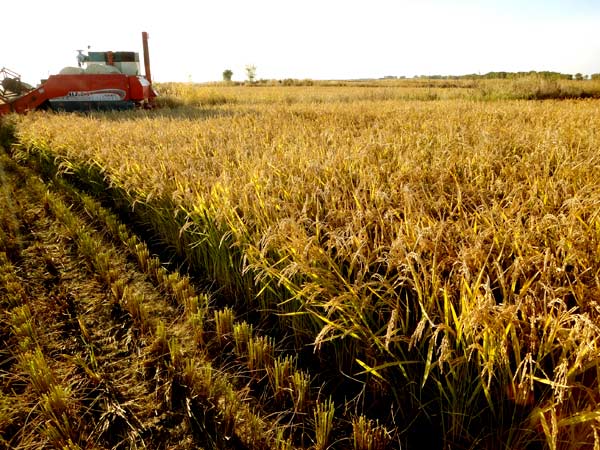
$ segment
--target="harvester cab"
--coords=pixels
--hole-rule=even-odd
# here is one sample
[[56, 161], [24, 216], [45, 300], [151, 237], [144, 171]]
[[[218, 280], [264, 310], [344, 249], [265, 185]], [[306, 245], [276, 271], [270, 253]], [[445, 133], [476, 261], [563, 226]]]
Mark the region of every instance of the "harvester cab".
[[152, 86], [150, 70], [148, 44], [148, 34], [143, 31], [142, 36], [145, 65], [145, 74], [141, 75], [139, 55], [137, 52], [118, 51], [90, 52], [86, 55], [82, 50], [78, 50], [77, 67], [66, 67], [56, 75], [52, 75], [35, 89], [23, 82], [17, 73], [5, 68], [0, 71], [0, 115], [12, 112], [23, 113], [37, 109], [48, 109], [70, 111], [109, 110], [122, 110], [137, 107], [152, 108], [156, 94]]

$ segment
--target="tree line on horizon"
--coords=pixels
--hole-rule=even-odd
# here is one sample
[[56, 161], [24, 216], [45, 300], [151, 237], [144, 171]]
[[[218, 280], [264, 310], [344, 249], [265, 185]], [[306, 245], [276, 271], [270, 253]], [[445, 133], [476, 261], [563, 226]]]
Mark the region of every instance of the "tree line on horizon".
[[[449, 80], [472, 79], [515, 79], [527, 77], [538, 77], [550, 80], [600, 80], [600, 73], [595, 73], [587, 75], [581, 73], [569, 74], [553, 71], [521, 71], [517, 72], [499, 71], [493, 71], [483, 74], [475, 74], [475, 73], [459, 75], [441, 75], [437, 74], [431, 75], [416, 75], [411, 78], [416, 79], [430, 79]], [[256, 66], [250, 65], [246, 67], [246, 74], [247, 80], [251, 83], [256, 82]], [[232, 81], [233, 71], [226, 69], [222, 74], [223, 81], [231, 83]], [[309, 80], [304, 80], [286, 79], [284, 84], [289, 85], [297, 84], [301, 80], [304, 84]], [[380, 79], [406, 79], [411, 77], [403, 76], [397, 76], [387, 75]], [[268, 80], [260, 80], [264, 82]]]
[[585, 75], [580, 73], [572, 74], [568, 74], [552, 71], [522, 71], [516, 72], [498, 71], [494, 71], [483, 74], [446, 75], [418, 75], [413, 78], [442, 79], [513, 79], [534, 76], [554, 80], [571, 80], [600, 79], [600, 73], [596, 73], [589, 75]]

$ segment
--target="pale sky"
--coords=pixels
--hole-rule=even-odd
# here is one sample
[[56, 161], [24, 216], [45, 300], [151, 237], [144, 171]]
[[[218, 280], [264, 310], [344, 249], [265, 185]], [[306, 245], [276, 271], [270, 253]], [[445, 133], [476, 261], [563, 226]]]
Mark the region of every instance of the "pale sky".
[[245, 80], [245, 66], [251, 64], [257, 67], [257, 78], [299, 78], [332, 79], [376, 78], [388, 75], [409, 77], [426, 74], [459, 74], [504, 71], [552, 70], [567, 73], [600, 73], [600, 0], [447, 0], [305, 0], [151, 1], [125, 0], [81, 1], [4, 1], [0, 6], [2, 38], [0, 42], [0, 65], [20, 73], [24, 81], [33, 84], [66, 66], [76, 66], [76, 50], [91, 47], [92, 51], [137, 51], [142, 55], [141, 32], [148, 31], [154, 81], [189, 81], [200, 82], [221, 80], [224, 69], [232, 69], [234, 80]]

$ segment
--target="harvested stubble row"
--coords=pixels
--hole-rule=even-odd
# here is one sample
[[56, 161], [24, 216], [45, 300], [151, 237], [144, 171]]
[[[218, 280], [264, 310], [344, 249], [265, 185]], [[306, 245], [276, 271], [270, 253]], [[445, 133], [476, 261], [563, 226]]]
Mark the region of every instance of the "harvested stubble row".
[[551, 448], [577, 448], [597, 444], [600, 391], [597, 376], [599, 365], [600, 226], [599, 143], [600, 106], [595, 101], [497, 102], [451, 101], [422, 102], [382, 101], [335, 102], [315, 104], [225, 104], [187, 120], [188, 109], [165, 111], [146, 116], [74, 117], [35, 114], [19, 120], [16, 133], [22, 149], [55, 157], [65, 171], [98, 176], [120, 193], [163, 241], [173, 246], [193, 268], [210, 276], [237, 308], [259, 311], [271, 334], [289, 338], [299, 352], [310, 342], [321, 364], [308, 357], [312, 373], [337, 400], [342, 389], [357, 395], [347, 408], [376, 410], [381, 421], [402, 431], [406, 440], [438, 436], [447, 444], [525, 447], [542, 440]]
[[[260, 417], [258, 402], [250, 397], [247, 378], [260, 376], [259, 370], [250, 368], [243, 372], [243, 361], [248, 359], [248, 352], [239, 352], [239, 361], [228, 359], [226, 368], [213, 365], [205, 358], [220, 351], [216, 337], [205, 343], [197, 336], [208, 331], [210, 319], [204, 318], [208, 305], [199, 301], [203, 296], [193, 295], [186, 278], [174, 272], [156, 270], [160, 263], [141, 250], [144, 245], [110, 214], [89, 198], [83, 197], [83, 210], [100, 221], [136, 255], [145, 254], [146, 258], [136, 258], [150, 279], [154, 270], [163, 274], [161, 286], [176, 303], [182, 298], [182, 285], [188, 294], [181, 303], [185, 313], [173, 307], [108, 243], [65, 203], [62, 197], [51, 192], [29, 171], [19, 168], [1, 153], [0, 169], [9, 165], [20, 177], [3, 177], [1, 205], [18, 198], [18, 207], [7, 207], [0, 223], [0, 291], [3, 309], [0, 336], [6, 344], [0, 353], [2, 373], [0, 443], [8, 448], [24, 446], [67, 448], [120, 448], [137, 446], [191, 448], [292, 448], [291, 434], [311, 442], [313, 432], [289, 425], [284, 427]], [[290, 358], [288, 372], [278, 377], [279, 383], [288, 386], [296, 372]], [[73, 199], [76, 193], [57, 180], [57, 185]], [[259, 337], [251, 333], [246, 337], [249, 349]], [[263, 364], [261, 372], [272, 371], [279, 363], [277, 358], [270, 367]], [[7, 253], [21, 265], [16, 270], [8, 260]], [[82, 270], [81, 262], [87, 263], [94, 278]], [[20, 227], [29, 231], [31, 236], [19, 236]], [[302, 395], [311, 396], [307, 385]], [[311, 410], [304, 405], [298, 414]]]
[[[168, 272], [157, 257], [151, 256], [146, 244], [130, 233], [125, 225], [114, 215], [89, 196], [75, 190], [57, 178], [54, 183], [68, 194], [72, 201], [81, 207], [101, 229], [108, 231], [112, 238], [126, 246], [127, 250], [137, 261], [139, 268], [165, 291], [184, 312], [186, 328], [198, 348], [218, 360], [228, 353], [237, 355], [240, 372], [225, 374], [245, 390], [258, 396], [269, 395], [273, 399], [260, 405], [271, 414], [276, 414], [278, 423], [288, 421], [286, 427], [276, 428], [270, 444], [282, 448], [292, 448], [294, 441], [303, 447], [305, 442], [312, 442], [319, 439], [325, 444], [330, 433], [319, 432], [317, 423], [322, 405], [311, 392], [310, 375], [296, 369], [296, 359], [289, 355], [282, 355], [272, 338], [257, 335], [249, 323], [236, 320], [232, 308], [210, 311], [209, 299], [205, 294], [198, 296], [187, 276], [182, 276], [177, 272]], [[372, 426], [363, 416], [356, 416], [354, 420], [367, 423], [369, 427], [356, 433], [364, 439], [382, 443], [387, 442], [388, 437], [379, 430], [373, 438], [370, 434]], [[130, 313], [141, 328], [140, 318], [148, 318], [156, 313], [153, 308], [144, 307], [142, 315], [137, 307]], [[127, 298], [122, 284], [119, 279], [111, 285], [112, 292], [119, 291], [118, 297]], [[315, 423], [305, 420], [299, 420], [294, 416], [303, 417], [312, 410], [315, 414]], [[224, 357], [225, 365], [230, 366], [237, 361]], [[260, 448], [263, 441], [259, 438], [252, 446]], [[326, 422], [331, 424], [333, 418], [328, 416]], [[237, 407], [230, 404], [233, 414]], [[260, 423], [254, 423], [251, 428], [256, 428]], [[261, 429], [253, 430], [260, 435]], [[214, 319], [208, 317], [211, 311]]]

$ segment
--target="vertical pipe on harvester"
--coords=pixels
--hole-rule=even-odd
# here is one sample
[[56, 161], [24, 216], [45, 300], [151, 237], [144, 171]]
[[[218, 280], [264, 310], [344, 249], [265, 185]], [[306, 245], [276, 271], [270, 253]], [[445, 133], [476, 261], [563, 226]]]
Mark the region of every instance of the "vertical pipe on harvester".
[[145, 78], [149, 81], [147, 82], [152, 83], [151, 77], [150, 64], [149, 54], [148, 39], [148, 33], [146, 32], [142, 32], [143, 48], [144, 58]]

